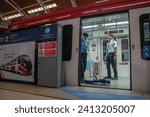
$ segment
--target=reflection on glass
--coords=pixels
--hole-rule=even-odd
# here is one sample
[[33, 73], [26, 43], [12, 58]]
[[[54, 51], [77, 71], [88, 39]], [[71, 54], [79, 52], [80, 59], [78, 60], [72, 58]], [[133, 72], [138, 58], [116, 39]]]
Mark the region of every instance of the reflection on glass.
[[144, 41], [150, 41], [150, 36], [149, 23], [144, 23]]

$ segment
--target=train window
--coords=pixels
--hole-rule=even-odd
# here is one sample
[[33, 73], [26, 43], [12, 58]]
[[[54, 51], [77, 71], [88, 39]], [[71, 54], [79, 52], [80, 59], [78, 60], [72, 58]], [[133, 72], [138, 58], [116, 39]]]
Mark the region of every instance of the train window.
[[149, 26], [150, 28], [149, 23], [145, 23], [143, 24], [144, 30], [144, 41], [150, 41], [150, 35], [149, 28]]
[[141, 42], [141, 55], [144, 60], [150, 60], [150, 14], [144, 14], [140, 16], [140, 28]]
[[128, 39], [124, 39], [122, 40], [121, 41], [121, 50], [122, 48], [121, 53], [122, 51], [121, 55], [122, 53], [122, 61], [129, 61], [129, 52], [128, 43]]
[[62, 57], [63, 61], [70, 61], [71, 60], [72, 50], [72, 40], [73, 30], [73, 26], [71, 25], [66, 25], [64, 26], [63, 27], [63, 35], [62, 42], [63, 40], [62, 44], [63, 42], [62, 47]]

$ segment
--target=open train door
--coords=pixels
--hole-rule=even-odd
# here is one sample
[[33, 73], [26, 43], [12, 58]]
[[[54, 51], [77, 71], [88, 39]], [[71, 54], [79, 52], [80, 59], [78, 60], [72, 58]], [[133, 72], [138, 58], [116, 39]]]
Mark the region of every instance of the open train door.
[[63, 34], [62, 43], [63, 43], [62, 47], [63, 53], [62, 52], [63, 61], [63, 65], [65, 81], [65, 85], [76, 85], [77, 87], [78, 83], [78, 65], [79, 49], [79, 40], [80, 34], [79, 36], [80, 32], [80, 18], [75, 18], [77, 19], [73, 19], [56, 22], [62, 25], [63, 29], [63, 33], [62, 36]]

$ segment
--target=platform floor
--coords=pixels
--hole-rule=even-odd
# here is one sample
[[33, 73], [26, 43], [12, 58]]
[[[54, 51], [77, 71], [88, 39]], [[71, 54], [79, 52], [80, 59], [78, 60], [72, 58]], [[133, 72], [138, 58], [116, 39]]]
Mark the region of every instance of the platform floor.
[[146, 92], [138, 92], [126, 90], [110, 89], [98, 88], [94, 88], [82, 86], [83, 87], [75, 86], [66, 86], [61, 88], [55, 89], [57, 88], [42, 87], [28, 84], [24, 84], [8, 82], [2, 82], [1, 80], [0, 85], [0, 99], [3, 100], [122, 100], [126, 99], [133, 100], [142, 99], [150, 100], [150, 93]]

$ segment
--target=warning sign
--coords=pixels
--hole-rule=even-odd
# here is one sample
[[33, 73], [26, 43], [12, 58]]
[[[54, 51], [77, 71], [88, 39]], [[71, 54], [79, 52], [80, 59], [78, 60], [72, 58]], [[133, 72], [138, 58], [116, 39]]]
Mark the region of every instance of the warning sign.
[[50, 49], [48, 48], [55, 49], [56, 49], [56, 42], [48, 42], [44, 45], [44, 49]]
[[44, 52], [44, 56], [47, 57], [52, 57], [56, 56], [56, 49], [52, 50], [45, 50]]
[[55, 57], [57, 54], [56, 47], [57, 49], [57, 42], [55, 41], [53, 42], [44, 42], [39, 44], [38, 47], [38, 57]]

